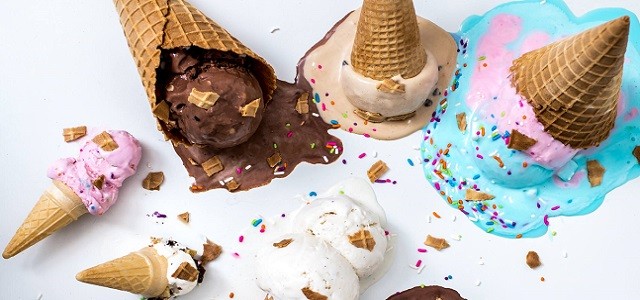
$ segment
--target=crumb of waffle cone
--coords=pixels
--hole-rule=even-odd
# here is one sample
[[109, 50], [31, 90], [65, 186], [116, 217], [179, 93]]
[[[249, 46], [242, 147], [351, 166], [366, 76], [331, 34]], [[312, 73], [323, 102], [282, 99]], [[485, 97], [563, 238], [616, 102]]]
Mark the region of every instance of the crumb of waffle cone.
[[258, 98], [240, 108], [241, 115], [244, 117], [256, 117], [256, 115], [260, 106], [261, 99], [259, 98]]
[[271, 156], [267, 158], [267, 162], [271, 168], [272, 168], [279, 164], [282, 160], [282, 158], [279, 152], [276, 152]]
[[100, 175], [99, 177], [92, 181], [92, 185], [98, 189], [99, 190], [101, 190], [103, 186], [105, 181], [105, 177], [104, 175]]
[[118, 144], [116, 143], [108, 132], [104, 131], [99, 134], [95, 136], [92, 140], [95, 143], [102, 149], [106, 151], [112, 151], [118, 148]]
[[214, 92], [207, 92], [199, 91], [195, 88], [193, 88], [190, 93], [188, 99], [189, 102], [205, 110], [210, 108], [215, 105], [216, 101], [220, 98], [220, 95]]
[[590, 160], [588, 161], [587, 162], [587, 166], [588, 180], [591, 186], [592, 187], [599, 186], [602, 182], [603, 177], [606, 170], [597, 160]]
[[163, 183], [164, 179], [164, 173], [162, 172], [149, 172], [142, 182], [142, 187], [147, 190], [159, 190], [162, 183]]
[[303, 92], [298, 98], [296, 104], [295, 110], [300, 114], [305, 114], [309, 113], [309, 101], [308, 103], [309, 97], [309, 93], [307, 92]]
[[179, 220], [184, 223], [187, 224], [190, 222], [190, 214], [189, 212], [185, 212], [180, 214], [179, 213], [178, 218]]
[[239, 188], [240, 186], [240, 184], [234, 180], [231, 180], [225, 184], [225, 186], [229, 191], [233, 191]]
[[389, 78], [384, 80], [379, 84], [378, 83], [377, 90], [378, 90], [382, 92], [394, 94], [395, 93], [405, 93], [405, 85], [399, 83], [392, 79]]
[[542, 264], [540, 260], [539, 255], [534, 251], [529, 251], [526, 256], [526, 264], [532, 269], [534, 269], [538, 267]]
[[170, 108], [169, 104], [165, 101], [162, 101], [158, 103], [152, 108], [152, 113], [160, 120], [166, 123], [170, 123], [170, 117], [169, 119], [170, 112]]
[[464, 132], [466, 129], [467, 128], [466, 113], [463, 112], [456, 115], [457, 124], [460, 131]]
[[197, 280], [198, 278], [199, 273], [197, 269], [192, 266], [189, 262], [182, 262], [175, 272], [171, 275], [172, 277], [192, 282]]
[[424, 243], [425, 245], [433, 248], [439, 251], [449, 247], [449, 245], [445, 239], [441, 238], [434, 237], [430, 235], [428, 235]]
[[207, 241], [207, 243], [203, 244], [204, 249], [203, 254], [201, 258], [202, 263], [205, 264], [216, 259], [221, 255], [222, 251], [222, 247], [210, 241]]
[[525, 135], [514, 129], [511, 132], [508, 145], [506, 146], [510, 149], [525, 151], [527, 150], [537, 143], [537, 140], [536, 140]]
[[359, 231], [353, 234], [348, 236], [349, 240], [349, 242], [353, 245], [358, 248], [365, 249], [369, 251], [373, 250], [376, 244], [375, 240], [371, 234], [368, 230], [360, 229]]
[[495, 198], [495, 196], [490, 194], [478, 191], [471, 189], [467, 189], [465, 193], [465, 200], [470, 201], [479, 201], [490, 200]]
[[328, 297], [314, 291], [309, 287], [302, 288], [302, 290], [305, 297], [310, 300], [326, 300], [329, 298]]
[[292, 241], [293, 243], [293, 239], [284, 239], [278, 242], [274, 243], [273, 242], [273, 246], [277, 248], [282, 248], [287, 247]]
[[640, 165], [640, 146], [637, 146], [633, 149], [632, 153], [637, 160]]
[[373, 182], [382, 177], [389, 169], [385, 162], [381, 160], [379, 160], [371, 166], [367, 172], [367, 175], [370, 181]]
[[225, 168], [224, 167], [218, 156], [214, 156], [202, 163], [202, 167], [205, 172], [207, 176], [211, 176], [223, 170]]
[[85, 126], [80, 126], [78, 127], [64, 128], [63, 131], [64, 142], [69, 142], [74, 141], [80, 138], [85, 136], [87, 133], [87, 127]]

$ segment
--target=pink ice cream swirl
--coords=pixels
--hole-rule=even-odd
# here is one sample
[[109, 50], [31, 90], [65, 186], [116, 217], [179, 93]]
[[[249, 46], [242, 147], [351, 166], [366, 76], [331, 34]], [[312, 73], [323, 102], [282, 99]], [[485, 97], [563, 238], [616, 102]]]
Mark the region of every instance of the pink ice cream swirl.
[[[132, 135], [125, 131], [110, 130], [106, 131], [119, 146], [112, 151], [106, 151], [91, 140], [87, 141], [81, 149], [77, 158], [64, 158], [57, 161], [48, 169], [47, 176], [52, 179], [62, 181], [81, 198], [87, 209], [92, 215], [102, 215], [117, 201], [118, 191], [124, 180], [135, 173], [141, 158], [141, 145]], [[94, 181], [98, 179], [104, 176], [104, 181], [100, 189], [94, 185]]]

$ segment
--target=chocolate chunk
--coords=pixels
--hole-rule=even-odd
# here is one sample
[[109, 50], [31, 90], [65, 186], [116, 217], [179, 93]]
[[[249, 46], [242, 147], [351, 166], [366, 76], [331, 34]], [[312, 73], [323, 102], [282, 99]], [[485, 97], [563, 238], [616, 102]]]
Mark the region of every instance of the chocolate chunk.
[[529, 251], [526, 256], [526, 264], [532, 269], [534, 269], [538, 267], [542, 264], [540, 260], [539, 255], [534, 251]]
[[633, 151], [634, 152], [632, 152], [634, 156], [637, 160], [640, 165], [640, 146], [636, 146]]

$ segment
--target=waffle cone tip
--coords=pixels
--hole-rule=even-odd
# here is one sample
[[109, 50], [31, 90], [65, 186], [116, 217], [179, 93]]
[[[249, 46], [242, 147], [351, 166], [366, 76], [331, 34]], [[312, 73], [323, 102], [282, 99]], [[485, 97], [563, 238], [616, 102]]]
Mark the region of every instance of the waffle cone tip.
[[8, 259], [18, 254], [74, 221], [84, 214], [88, 213], [81, 199], [68, 187], [64, 183], [54, 180], [52, 184], [44, 191], [28, 215], [4, 249], [2, 256], [4, 259]]

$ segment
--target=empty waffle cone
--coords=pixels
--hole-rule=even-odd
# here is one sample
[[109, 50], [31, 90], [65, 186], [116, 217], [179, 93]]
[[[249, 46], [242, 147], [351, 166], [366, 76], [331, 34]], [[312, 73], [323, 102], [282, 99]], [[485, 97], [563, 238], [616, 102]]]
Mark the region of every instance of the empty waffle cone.
[[608, 137], [616, 118], [618, 100], [622, 82], [623, 65], [629, 31], [629, 17], [625, 16], [536, 50], [527, 53], [514, 61], [511, 68], [513, 84], [517, 92], [531, 104], [539, 122], [543, 124], [545, 131], [559, 141], [576, 149], [596, 146]]
[[52, 185], [47, 188], [10, 241], [6, 247], [2, 255], [6, 259], [11, 258], [26, 249], [74, 221], [84, 214], [88, 212], [81, 199], [68, 187], [60, 181], [54, 180]]
[[86, 283], [115, 289], [129, 292], [152, 298], [161, 296], [165, 291], [168, 285], [167, 272], [167, 260], [151, 247], [146, 247], [136, 252], [133, 252], [127, 255], [104, 263], [83, 271], [76, 275], [76, 280]]
[[[229, 34], [226, 30], [203, 14], [189, 3], [183, 0], [114, 0], [126, 38], [135, 62], [152, 109], [158, 104], [155, 93], [156, 83], [156, 72], [160, 64], [161, 50], [195, 46], [204, 49], [235, 53], [240, 56], [246, 56], [250, 60], [249, 69], [259, 82], [265, 96], [265, 101], [269, 101], [276, 87], [276, 79], [274, 71], [266, 61]], [[162, 120], [158, 119], [159, 127], [164, 133], [166, 137], [175, 142], [185, 142], [182, 138], [171, 134]]]
[[424, 68], [427, 58], [426, 52], [421, 45], [417, 18], [412, 0], [399, 0], [395, 1], [383, 0], [364, 0], [357, 27], [356, 35], [351, 55], [351, 64], [355, 71], [366, 77], [378, 80], [388, 79], [400, 75], [406, 79], [416, 76]]

